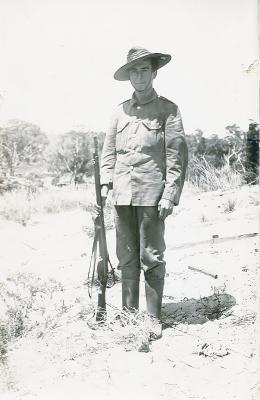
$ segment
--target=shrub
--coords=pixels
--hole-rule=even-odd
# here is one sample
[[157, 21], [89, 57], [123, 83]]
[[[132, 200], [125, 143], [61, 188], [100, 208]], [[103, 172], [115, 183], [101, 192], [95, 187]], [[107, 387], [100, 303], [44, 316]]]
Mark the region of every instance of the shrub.
[[97, 133], [89, 131], [75, 131], [73, 130], [60, 136], [54, 147], [49, 151], [48, 160], [49, 169], [55, 176], [57, 185], [58, 184], [63, 181], [64, 175], [70, 182], [75, 184], [84, 182], [87, 176], [91, 176], [93, 173], [92, 155], [93, 151], [93, 137], [98, 135], [99, 150], [101, 150], [105, 134], [102, 132]]
[[[49, 313], [55, 305], [54, 295], [63, 290], [61, 284], [53, 279], [49, 279], [48, 281], [44, 281], [39, 277], [31, 273], [16, 273], [9, 276], [6, 280], [0, 284], [0, 300], [1, 312], [0, 335], [7, 341], [17, 337], [21, 337], [24, 333], [28, 332], [40, 324], [45, 324]], [[56, 300], [62, 304], [61, 298]], [[49, 305], [51, 301], [52, 306]]]
[[8, 343], [10, 340], [10, 333], [9, 333], [7, 324], [4, 321], [0, 320], [0, 363], [2, 363], [6, 362], [8, 349]]
[[203, 157], [198, 158], [193, 156], [189, 164], [188, 175], [187, 179], [196, 189], [205, 191], [224, 190], [240, 187], [244, 182], [242, 174], [238, 172], [234, 169], [227, 163], [219, 168], [215, 167]]
[[7, 192], [0, 197], [0, 216], [7, 220], [16, 222], [21, 224], [25, 226], [31, 218], [33, 211], [33, 205], [26, 189], [21, 189], [10, 192]]

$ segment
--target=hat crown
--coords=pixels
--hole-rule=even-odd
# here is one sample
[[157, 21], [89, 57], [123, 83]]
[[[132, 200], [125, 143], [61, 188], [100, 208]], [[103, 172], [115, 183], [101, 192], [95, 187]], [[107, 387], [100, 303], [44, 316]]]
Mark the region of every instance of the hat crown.
[[168, 63], [171, 59], [171, 54], [155, 53], [150, 51], [142, 47], [137, 46], [133, 46], [129, 51], [127, 55], [127, 63], [121, 67], [115, 72], [114, 77], [116, 80], [123, 81], [129, 80], [129, 69], [133, 67], [138, 61], [150, 59], [154, 60], [153, 67], [154, 71], [162, 67]]
[[127, 63], [134, 61], [142, 57], [152, 54], [151, 52], [144, 48], [143, 47], [135, 46], [130, 49], [127, 55]]

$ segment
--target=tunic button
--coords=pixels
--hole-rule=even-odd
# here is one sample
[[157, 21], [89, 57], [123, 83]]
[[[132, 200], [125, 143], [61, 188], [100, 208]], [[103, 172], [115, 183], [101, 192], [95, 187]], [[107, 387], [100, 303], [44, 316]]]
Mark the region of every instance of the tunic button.
[[134, 168], [133, 166], [130, 166], [130, 167], [131, 172]]
[[139, 106], [137, 106], [138, 111], [140, 109], [142, 108]]

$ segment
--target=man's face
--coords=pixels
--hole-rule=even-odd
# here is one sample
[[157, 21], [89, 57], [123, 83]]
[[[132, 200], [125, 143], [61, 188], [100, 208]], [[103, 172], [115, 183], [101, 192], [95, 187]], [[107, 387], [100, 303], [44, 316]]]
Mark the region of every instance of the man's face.
[[132, 85], [137, 92], [142, 92], [153, 87], [153, 79], [154, 79], [156, 75], [156, 71], [153, 71], [152, 68], [151, 61], [149, 60], [145, 60], [137, 63], [129, 70], [129, 73], [130, 81]]

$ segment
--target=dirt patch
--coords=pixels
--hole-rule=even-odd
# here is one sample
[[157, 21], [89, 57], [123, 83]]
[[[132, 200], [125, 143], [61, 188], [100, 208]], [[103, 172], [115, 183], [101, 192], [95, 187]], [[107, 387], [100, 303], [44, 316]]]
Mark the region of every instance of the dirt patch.
[[182, 301], [178, 303], [167, 303], [163, 305], [162, 310], [162, 318], [165, 324], [165, 328], [172, 326], [170, 324], [184, 323], [191, 324], [200, 324], [205, 323], [210, 320], [218, 319], [224, 315], [236, 304], [236, 300], [233, 296], [226, 293], [223, 293], [197, 299], [188, 299], [186, 298]]
[[[258, 237], [250, 234], [258, 233], [257, 210], [257, 188], [246, 187], [236, 191], [197, 194], [185, 191], [181, 202], [167, 222], [166, 233], [167, 249], [166, 253], [167, 269], [162, 316], [164, 327], [162, 339], [149, 345], [148, 352], [138, 352], [138, 348], [146, 339], [148, 324], [145, 312], [144, 280], [142, 276], [141, 287], [140, 314], [125, 324], [119, 316], [121, 312], [121, 290], [119, 281], [107, 292], [107, 322], [103, 326], [95, 323], [93, 319], [96, 291], [92, 300], [88, 298], [86, 280], [91, 250], [91, 240], [84, 230], [92, 224], [90, 215], [82, 211], [69, 211], [59, 215], [43, 216], [25, 227], [7, 222], [0, 227], [0, 240], [3, 245], [0, 256], [2, 293], [4, 297], [0, 309], [2, 358], [0, 380], [1, 400], [30, 400], [69, 399], [76, 394], [78, 399], [93, 398], [110, 400], [139, 398], [153, 400], [186, 400], [190, 398], [202, 400], [256, 400], [259, 392], [258, 378], [257, 331], [258, 289], [257, 285], [258, 269]], [[116, 265], [114, 230], [109, 230], [108, 243], [112, 263]], [[9, 330], [10, 309], [16, 323], [15, 311], [20, 312], [20, 325], [13, 324], [13, 330]], [[235, 207], [229, 213], [225, 210], [229, 199], [235, 199]], [[189, 266], [217, 275], [217, 279], [188, 268]], [[227, 241], [220, 238], [237, 236], [241, 239]], [[212, 240], [214, 234], [220, 240]]]

